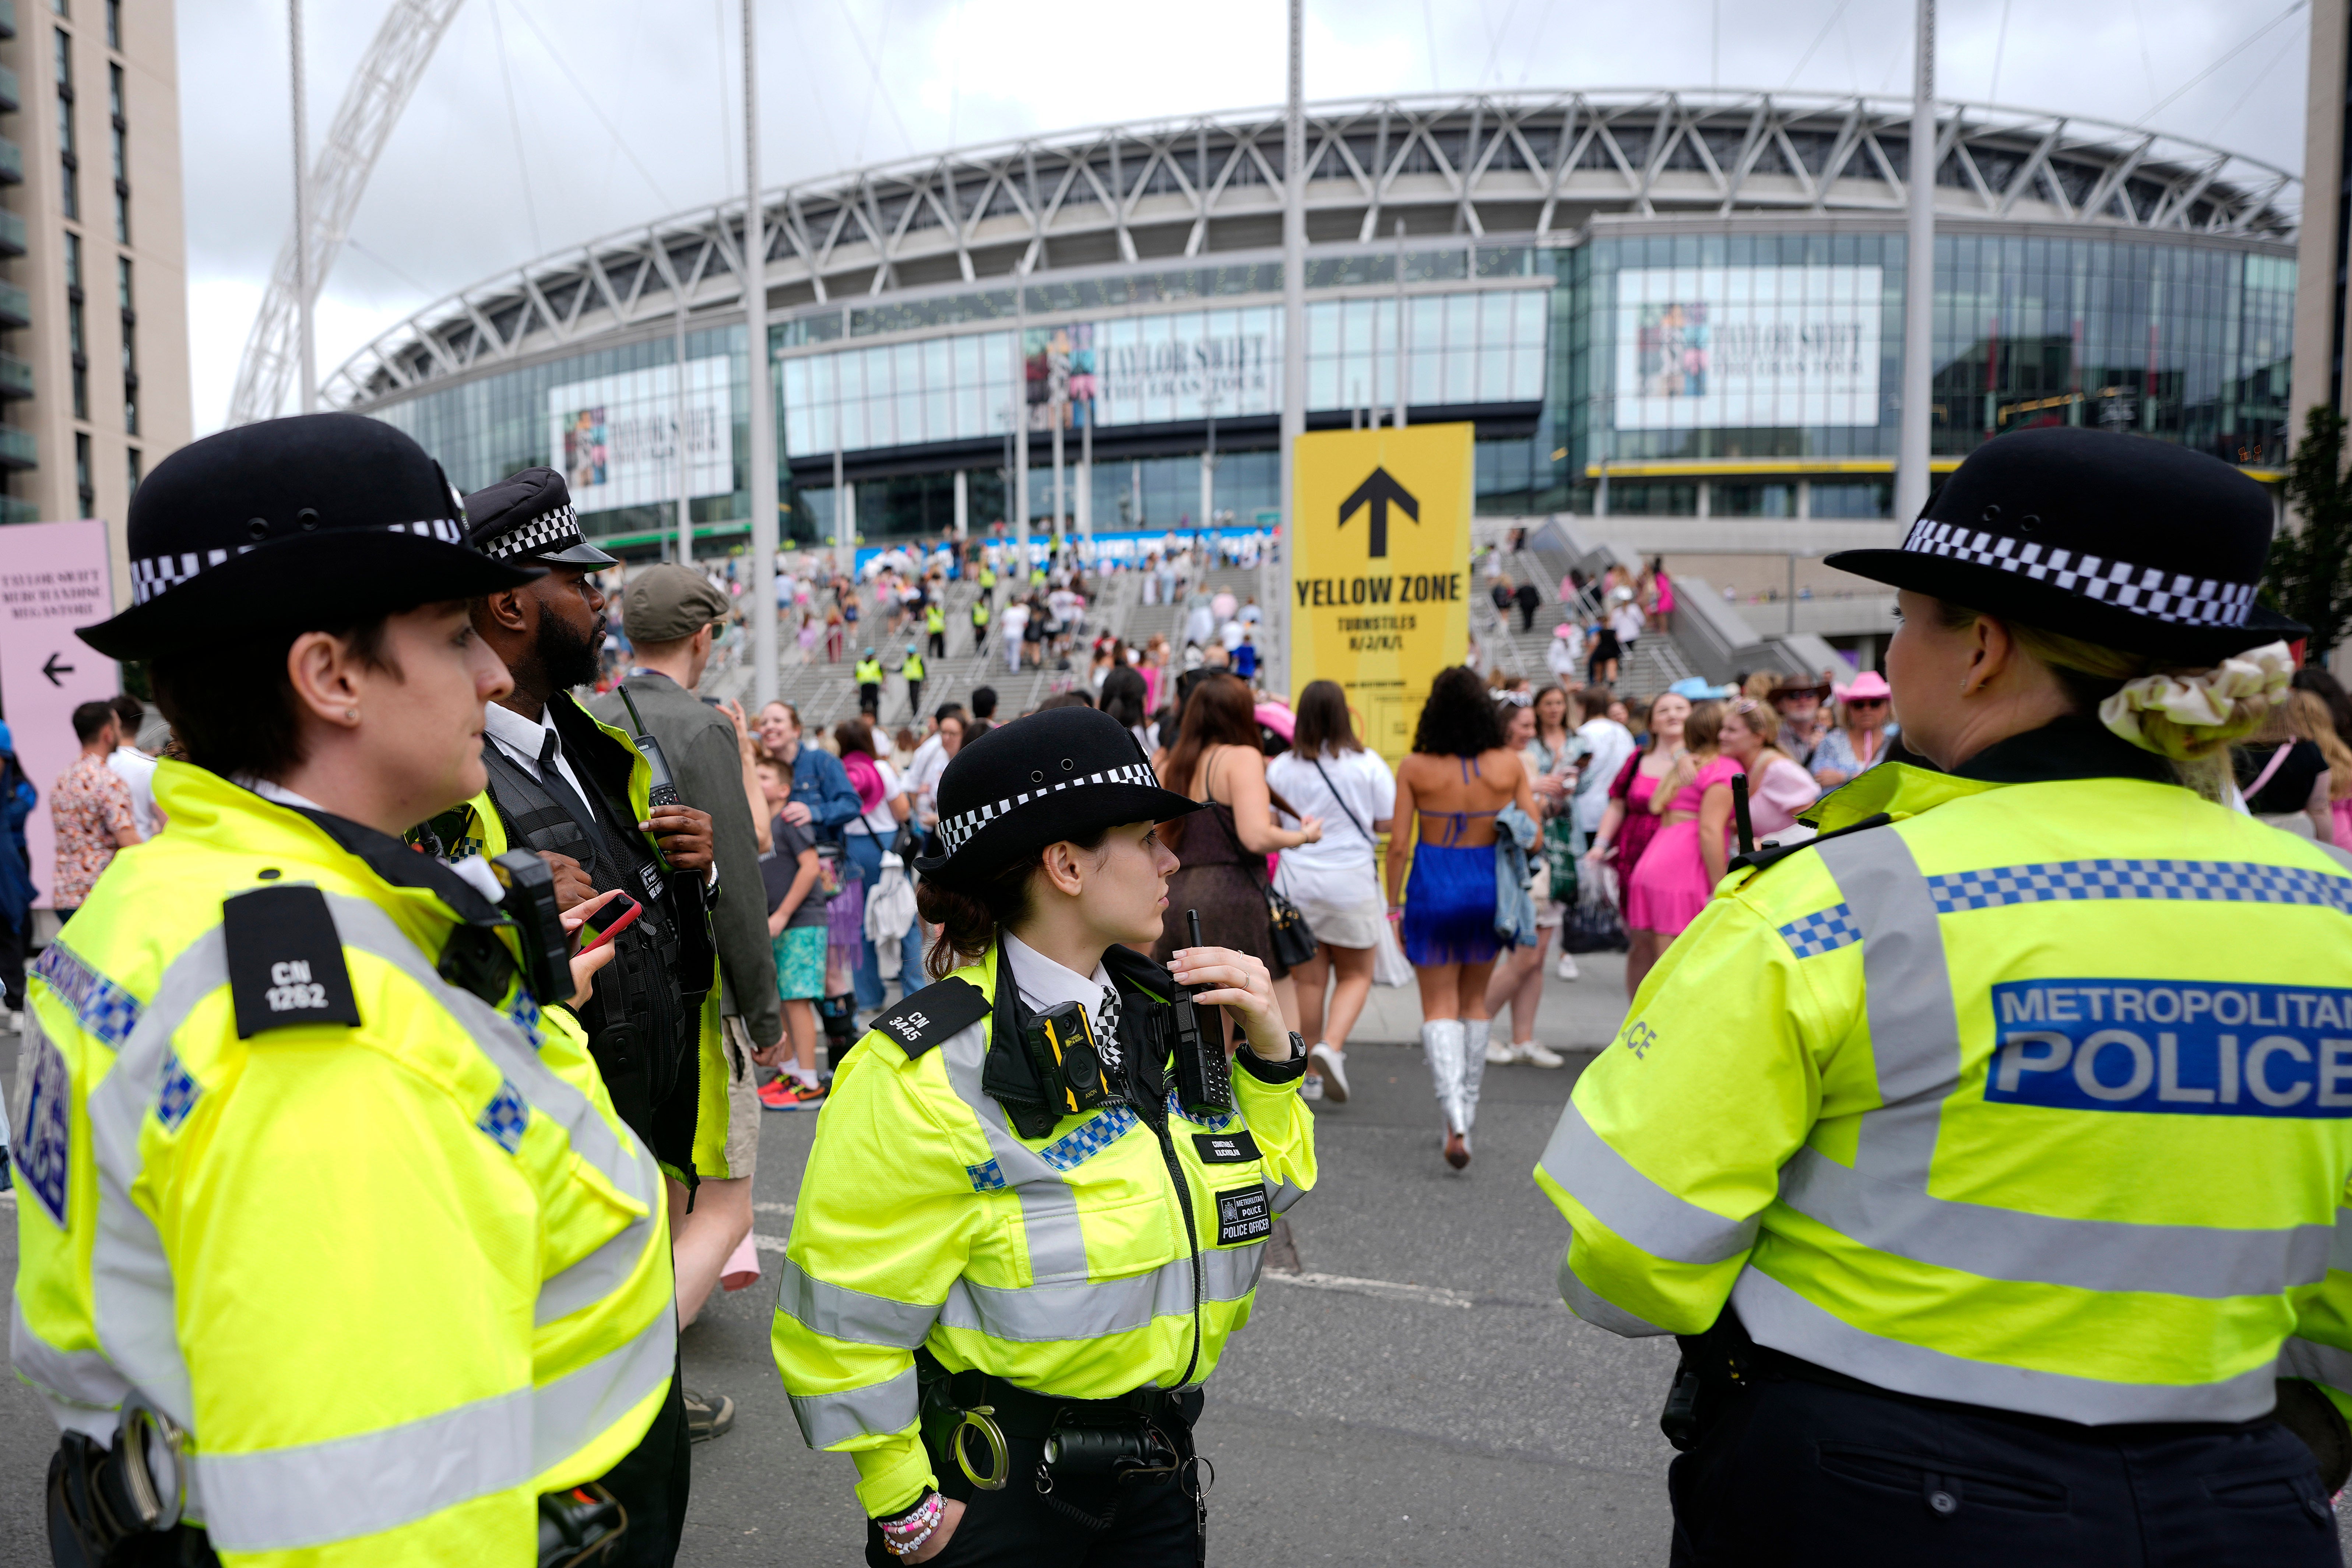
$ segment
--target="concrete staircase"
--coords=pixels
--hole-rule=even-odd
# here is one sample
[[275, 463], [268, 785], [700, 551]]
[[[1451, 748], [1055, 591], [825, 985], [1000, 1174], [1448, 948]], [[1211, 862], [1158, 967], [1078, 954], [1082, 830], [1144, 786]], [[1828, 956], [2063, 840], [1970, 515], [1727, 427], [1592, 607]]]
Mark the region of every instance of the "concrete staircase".
[[[1508, 675], [1528, 677], [1538, 689], [1556, 680], [1546, 661], [1555, 627], [1572, 616], [1589, 627], [1598, 616], [1597, 596], [1589, 592], [1576, 604], [1563, 604], [1558, 589], [1565, 574], [1528, 549], [1505, 556], [1502, 569], [1514, 584], [1531, 583], [1543, 597], [1528, 631], [1520, 632], [1518, 609], [1498, 612], [1490, 598], [1486, 556], [1475, 553], [1489, 544], [1500, 548], [1516, 521], [1481, 520], [1474, 523], [1473, 587], [1470, 601], [1472, 633], [1494, 665]], [[1649, 698], [1695, 672], [1670, 634], [1654, 629], [1638, 638], [1631, 658], [1622, 662], [1616, 690], [1628, 698]]]

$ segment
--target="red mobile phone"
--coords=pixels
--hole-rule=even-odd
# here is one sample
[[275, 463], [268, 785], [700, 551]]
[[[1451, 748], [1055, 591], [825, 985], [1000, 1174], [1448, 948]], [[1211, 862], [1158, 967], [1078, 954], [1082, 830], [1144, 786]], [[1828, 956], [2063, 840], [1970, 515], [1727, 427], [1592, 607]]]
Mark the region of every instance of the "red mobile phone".
[[643, 905], [625, 892], [617, 892], [580, 928], [574, 955], [584, 954], [611, 941], [643, 914]]

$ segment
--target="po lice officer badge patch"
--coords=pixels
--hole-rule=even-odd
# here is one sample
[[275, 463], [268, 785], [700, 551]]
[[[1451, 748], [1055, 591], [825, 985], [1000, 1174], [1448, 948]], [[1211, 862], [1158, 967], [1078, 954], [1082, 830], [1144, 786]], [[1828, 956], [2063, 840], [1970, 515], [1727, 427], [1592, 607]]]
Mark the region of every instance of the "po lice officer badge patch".
[[1253, 1241], [1271, 1234], [1273, 1226], [1267, 1194], [1263, 1184], [1254, 1184], [1217, 1193], [1218, 1246], [1229, 1246]]
[[332, 1024], [357, 1027], [361, 1020], [339, 933], [324, 896], [317, 887], [286, 884], [229, 897], [223, 904], [223, 936], [238, 1037], [248, 1039], [265, 1032], [304, 1025]]

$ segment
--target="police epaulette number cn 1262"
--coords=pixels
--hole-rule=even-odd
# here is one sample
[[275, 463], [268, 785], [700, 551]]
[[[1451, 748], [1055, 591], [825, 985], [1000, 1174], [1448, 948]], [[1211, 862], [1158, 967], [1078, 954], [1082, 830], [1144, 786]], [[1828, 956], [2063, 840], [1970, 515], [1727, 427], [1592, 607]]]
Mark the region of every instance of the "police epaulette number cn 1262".
[[[1202, 948], [1192, 987], [1122, 944], [1156, 927], [1166, 866], [1151, 827], [1192, 804], [1159, 789], [1115, 719], [1072, 708], [1004, 725], [961, 752], [940, 784], [949, 854], [919, 868], [950, 890], [991, 888], [1003, 916], [950, 973], [878, 1017], [838, 1070], [803, 1177], [779, 1289], [772, 1348], [806, 1440], [856, 1458], [875, 1563], [919, 1552], [935, 1531], [972, 1531], [1045, 1561], [1075, 1561], [1095, 1542], [1169, 1538], [1168, 1519], [1192, 1519], [1178, 1562], [1194, 1563], [1210, 1469], [1192, 1450], [1191, 1426], [1227, 1337], [1247, 1321], [1273, 1223], [1316, 1179], [1311, 1115], [1294, 1089], [1306, 1058], [1292, 1037], [1269, 1052], [1261, 1016], [1234, 997], [1253, 960]], [[1206, 1076], [1180, 1063], [1186, 1050], [1222, 1053], [1221, 1008], [1250, 1024], [1225, 1099], [1213, 1105], [1182, 1086]], [[1050, 770], [1066, 789], [1011, 787]], [[1195, 1009], [1192, 992], [1227, 1000]]]

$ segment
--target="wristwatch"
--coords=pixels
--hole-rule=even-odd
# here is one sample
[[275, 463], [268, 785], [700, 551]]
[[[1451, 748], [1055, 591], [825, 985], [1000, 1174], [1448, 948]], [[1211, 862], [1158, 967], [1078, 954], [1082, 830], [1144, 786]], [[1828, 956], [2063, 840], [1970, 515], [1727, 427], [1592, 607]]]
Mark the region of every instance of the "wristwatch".
[[1307, 1047], [1301, 1036], [1296, 1030], [1288, 1034], [1290, 1055], [1282, 1061], [1269, 1062], [1246, 1045], [1235, 1053], [1235, 1058], [1244, 1070], [1260, 1081], [1270, 1085], [1284, 1086], [1293, 1083], [1304, 1075], [1309, 1059]]

